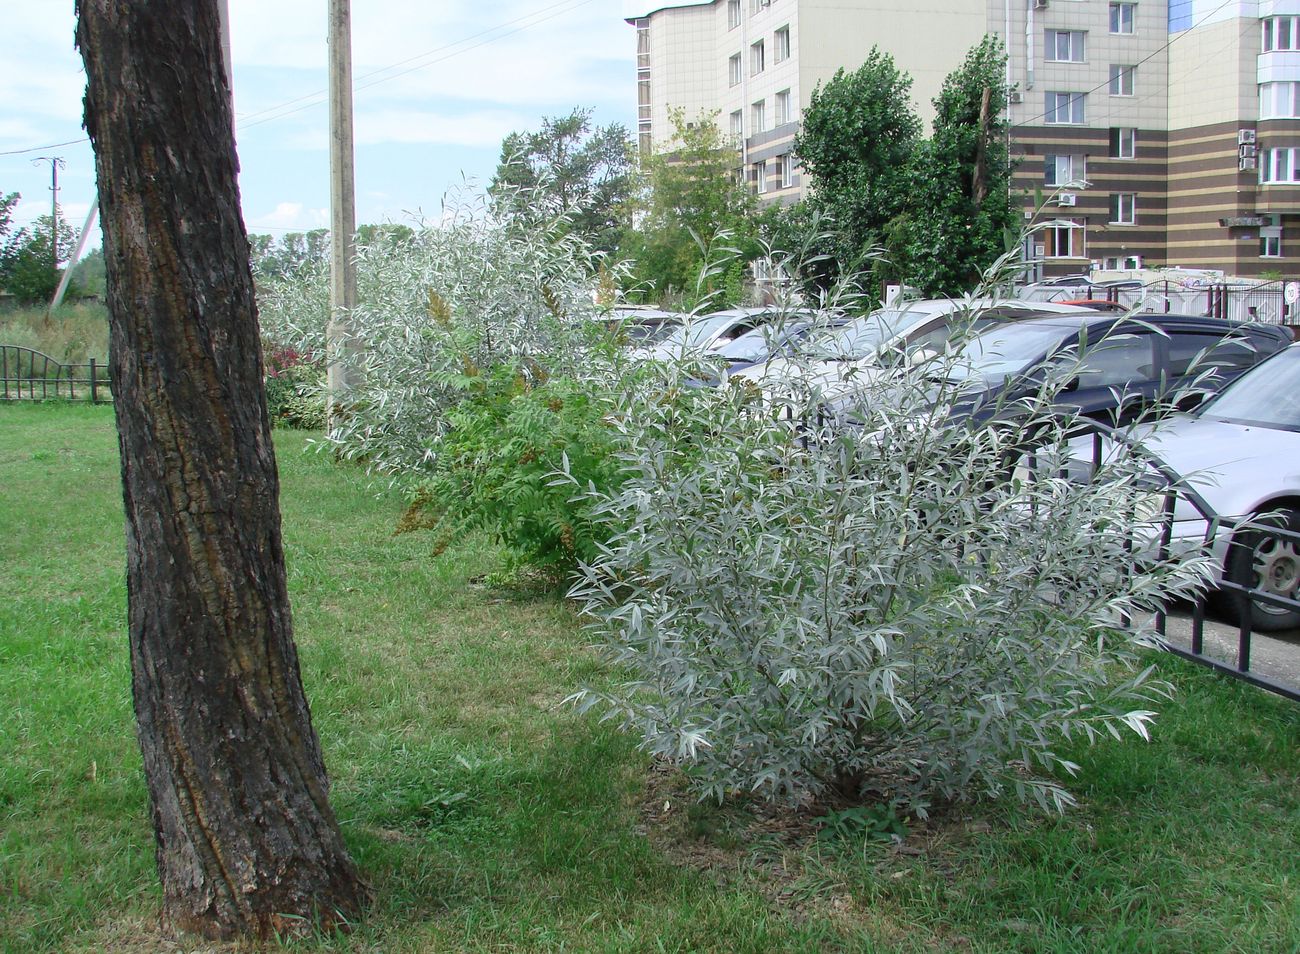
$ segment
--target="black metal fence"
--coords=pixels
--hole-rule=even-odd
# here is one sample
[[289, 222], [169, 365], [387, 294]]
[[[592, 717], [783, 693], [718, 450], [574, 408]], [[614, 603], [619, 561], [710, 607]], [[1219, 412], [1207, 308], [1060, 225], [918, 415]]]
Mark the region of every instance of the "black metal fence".
[[[1137, 447], [1164, 481], [1155, 559], [1168, 560], [1175, 542], [1173, 533], [1176, 504], [1180, 499], [1193, 507], [1206, 528], [1194, 543], [1213, 555], [1219, 567], [1216, 591], [1236, 604], [1237, 632], [1235, 662], [1229, 662], [1207, 652], [1205, 634], [1206, 614], [1213, 592], [1202, 592], [1193, 604], [1190, 643], [1184, 648], [1168, 637], [1168, 613], [1163, 609], [1156, 613], [1155, 624], [1165, 650], [1295, 701], [1300, 701], [1300, 684], [1284, 681], [1251, 669], [1254, 635], [1253, 609], [1260, 605], [1291, 612], [1300, 612], [1300, 599], [1262, 588], [1258, 578], [1249, 584], [1231, 578], [1228, 568], [1233, 548], [1245, 547], [1256, 553], [1269, 546], [1284, 550], [1292, 556], [1300, 552], [1300, 532], [1252, 514], [1242, 517], [1219, 515], [1187, 481], [1154, 455]], [[1100, 467], [1107, 439], [1133, 445], [1131, 436], [1102, 424], [1089, 424], [1092, 435], [1092, 462], [1094, 471]], [[1300, 661], [1300, 644], [1291, 648]], [[1030, 473], [1037, 472], [1031, 461]]]
[[41, 352], [18, 346], [0, 344], [0, 400], [88, 400], [95, 404], [111, 400], [107, 365], [92, 358], [86, 364], [64, 364]]

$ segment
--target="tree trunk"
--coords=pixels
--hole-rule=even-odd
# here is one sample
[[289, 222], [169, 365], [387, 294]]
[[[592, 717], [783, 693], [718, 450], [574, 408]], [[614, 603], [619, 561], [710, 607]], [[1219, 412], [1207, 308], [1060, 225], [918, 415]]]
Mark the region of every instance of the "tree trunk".
[[129, 626], [134, 702], [155, 831], [164, 929], [221, 938], [344, 924], [359, 913], [366, 895], [329, 805], [327, 777], [300, 678], [287, 595], [278, 504], [278, 481], [262, 384], [262, 361], [246, 234], [240, 213], [230, 97], [224, 69], [217, 0], [79, 0], [77, 38], [88, 76], [84, 122], [94, 145], [103, 223], [110, 320], [110, 358], [122, 463], [127, 533]]

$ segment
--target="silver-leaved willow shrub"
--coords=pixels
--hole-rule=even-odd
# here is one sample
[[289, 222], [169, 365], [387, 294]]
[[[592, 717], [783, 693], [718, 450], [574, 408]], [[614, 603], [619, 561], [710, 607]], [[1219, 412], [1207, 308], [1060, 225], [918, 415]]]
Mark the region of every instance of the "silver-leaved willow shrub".
[[[866, 361], [828, 363], [818, 335], [756, 383], [692, 388], [696, 362], [663, 363], [652, 387], [626, 388], [611, 419], [619, 430], [628, 481], [599, 505], [610, 531], [608, 543], [572, 590], [616, 672], [631, 675], [614, 689], [586, 689], [572, 699], [641, 735], [648, 750], [684, 763], [702, 799], [750, 792], [778, 802], [875, 798], [920, 815], [939, 802], [1011, 795], [1059, 811], [1073, 801], [1062, 784], [1078, 767], [1057, 753], [1065, 740], [1129, 734], [1146, 739], [1154, 707], [1171, 689], [1139, 664], [1146, 631], [1121, 626], [1206, 583], [1207, 562], [1193, 553], [1159, 557], [1152, 545], [1152, 492], [1147, 464], [1125, 445], [1112, 452], [1090, 481], [1071, 480], [1075, 420], [1052, 405], [1069, 380], [1078, 357], [1063, 353], [1036, 389], [998, 407], [994, 423], [973, 424], [970, 355], [962, 350], [1012, 265], [1008, 256], [969, 300], [949, 342], [918, 356], [887, 349]], [[816, 320], [834, 322], [833, 299]], [[1025, 449], [1037, 448], [1033, 468], [1026, 467]]]
[[[484, 195], [467, 190], [447, 196], [439, 219], [416, 221], [411, 229], [377, 229], [374, 241], [357, 247], [358, 305], [350, 320], [363, 345], [357, 358], [361, 383], [328, 439], [342, 456], [362, 459], [375, 470], [396, 474], [421, 472], [432, 460], [447, 425], [447, 411], [464, 397], [464, 380], [509, 361], [526, 373], [612, 380], [614, 359], [600, 330], [601, 310], [593, 296], [602, 267], [618, 278], [619, 265], [605, 261], [564, 227], [564, 209], [547, 218], [510, 211], [541, 207], [521, 195], [516, 202], [491, 204]], [[328, 269], [308, 266], [286, 280], [266, 283], [259, 300], [264, 336], [309, 353], [323, 353], [329, 309]]]

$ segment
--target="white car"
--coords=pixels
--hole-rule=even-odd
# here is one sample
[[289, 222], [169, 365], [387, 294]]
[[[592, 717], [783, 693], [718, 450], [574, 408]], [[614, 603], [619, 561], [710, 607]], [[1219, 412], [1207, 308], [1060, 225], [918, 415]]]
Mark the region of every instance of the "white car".
[[820, 336], [812, 335], [800, 343], [798, 357], [776, 357], [737, 372], [734, 377], [751, 381], [763, 388], [780, 387], [781, 382], [795, 379], [814, 384], [829, 396], [848, 389], [881, 366], [881, 357], [893, 351], [915, 361], [942, 352], [955, 327], [963, 320], [974, 319], [974, 327], [1029, 317], [1061, 314], [1096, 316], [1093, 310], [1076, 306], [1002, 299], [934, 299], [906, 303], [875, 311], [850, 321]]
[[631, 353], [639, 359], [661, 359], [680, 358], [688, 354], [707, 355], [715, 352], [732, 340], [757, 328], [785, 321], [807, 320], [809, 313], [772, 307], [749, 307], [724, 310], [705, 315], [690, 316], [668, 335], [650, 347], [640, 348]]
[[[1223, 579], [1296, 601], [1300, 584], [1300, 344], [1296, 344], [1257, 365], [1195, 411], [1167, 421], [1143, 439], [1143, 445], [1193, 489], [1222, 521], [1211, 545]], [[1174, 506], [1173, 544], [1205, 539], [1209, 526], [1206, 518], [1182, 495]], [[1251, 601], [1251, 627], [1263, 631], [1300, 628], [1300, 609]], [[1262, 525], [1284, 528], [1299, 536], [1280, 536], [1256, 529]], [[1234, 612], [1241, 615], [1246, 600], [1234, 597], [1226, 601]]]

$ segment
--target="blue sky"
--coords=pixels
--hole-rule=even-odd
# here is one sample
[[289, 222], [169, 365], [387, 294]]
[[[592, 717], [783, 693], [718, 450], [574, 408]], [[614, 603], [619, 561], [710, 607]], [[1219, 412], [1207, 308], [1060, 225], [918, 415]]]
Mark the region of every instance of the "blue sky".
[[[537, 129], [543, 116], [564, 115], [577, 105], [593, 109], [595, 122], [635, 125], [635, 35], [619, 2], [608, 0], [356, 0], [353, 11], [358, 222], [407, 221], [412, 213], [437, 218], [443, 195], [468, 179], [481, 188], [493, 173], [502, 137], [512, 130]], [[230, 0], [238, 141], [244, 214], [249, 231], [276, 234], [328, 224], [326, 0]], [[50, 166], [36, 157], [61, 156], [60, 203], [65, 217], [79, 229], [94, 197], [93, 157], [80, 124], [84, 76], [74, 44], [73, 0], [5, 0], [0, 5], [0, 31], [8, 41], [0, 66], [0, 153], [39, 149], [0, 157], [0, 192], [22, 192], [23, 199], [15, 219], [21, 225], [50, 210]]]

